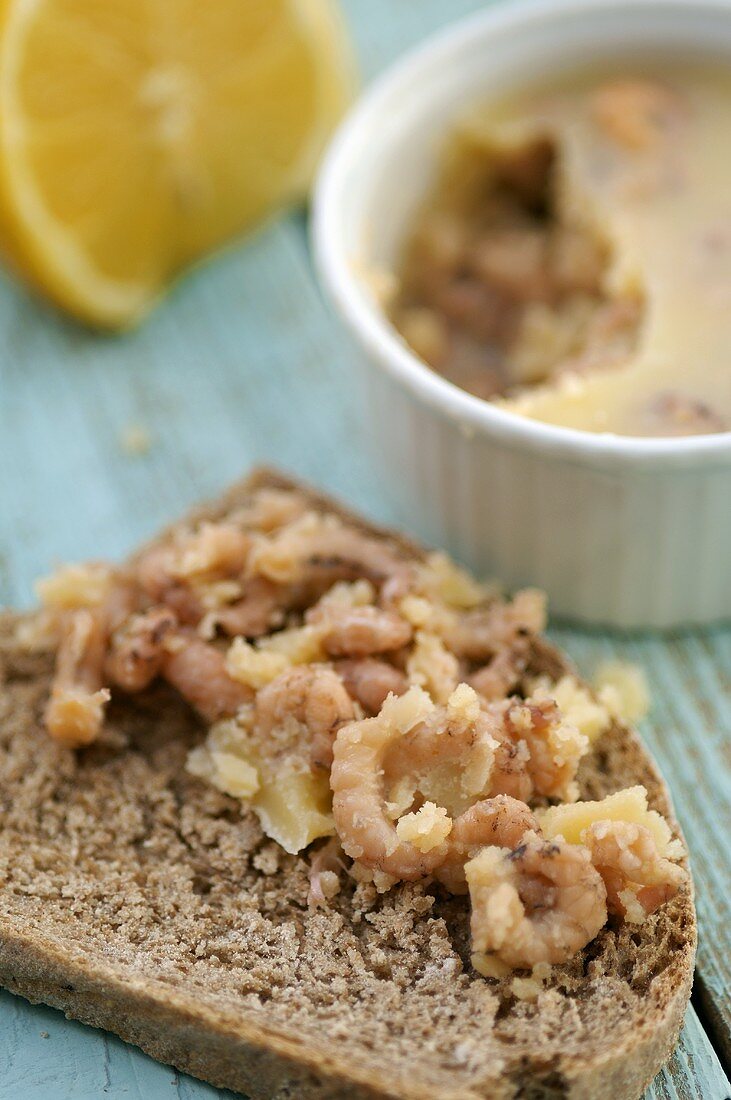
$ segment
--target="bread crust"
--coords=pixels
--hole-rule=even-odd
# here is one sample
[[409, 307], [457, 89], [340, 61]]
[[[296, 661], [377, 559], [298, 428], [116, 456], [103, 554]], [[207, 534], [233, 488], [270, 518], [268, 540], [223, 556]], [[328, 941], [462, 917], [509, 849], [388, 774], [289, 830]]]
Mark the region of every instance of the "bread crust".
[[[640, 929], [637, 957], [654, 954], [646, 937], [656, 937], [664, 953], [624, 1023], [592, 1043], [587, 1051], [556, 1048], [556, 1041], [521, 1052], [522, 1009], [500, 983], [498, 1016], [485, 1018], [485, 1033], [504, 1012], [502, 1027], [514, 1025], [518, 1054], [511, 1058], [511, 1038], [493, 1076], [473, 1079], [446, 1072], [430, 1081], [418, 1072], [400, 1073], [375, 1051], [352, 1058], [326, 1035], [300, 1034], [277, 1016], [247, 1012], [245, 1005], [199, 993], [156, 973], [154, 967], [134, 966], [110, 952], [90, 951], [35, 909], [30, 917], [19, 908], [0, 877], [0, 984], [36, 1003], [46, 1003], [83, 1022], [115, 1032], [155, 1058], [217, 1085], [246, 1093], [255, 1100], [273, 1097], [330, 1098], [422, 1100], [426, 1086], [436, 1100], [563, 1096], [583, 1100], [631, 1100], [639, 1096], [673, 1050], [690, 996], [697, 931], [691, 884]], [[680, 835], [666, 786], [636, 734], [615, 724], [580, 774], [582, 797], [600, 797], [609, 790], [639, 782], [647, 786], [650, 804], [668, 818], [674, 831]], [[406, 554], [420, 556], [424, 552], [404, 536], [375, 527], [323, 496], [271, 470], [258, 470], [215, 503], [196, 510], [188, 519], [223, 516], [260, 487], [296, 488], [307, 494], [313, 507], [335, 511], [363, 529], [392, 539]], [[25, 658], [13, 640], [17, 618], [8, 615], [0, 619], [0, 666], [13, 669], [36, 700], [49, 673], [46, 660]], [[591, 1019], [593, 997], [605, 996], [612, 974], [596, 971], [589, 944], [565, 987], [571, 992], [562, 1008], [566, 1020], [572, 997], [582, 1018]], [[6, 738], [6, 755], [0, 761], [0, 788], [12, 789], [13, 745], [38, 734], [36, 702], [21, 716], [12, 691], [0, 713], [0, 730], [15, 727]], [[570, 667], [564, 656], [543, 640], [534, 649], [533, 668], [556, 676]], [[616, 951], [619, 974], [629, 946], [627, 930], [606, 933], [603, 951]], [[29, 829], [28, 842], [43, 851], [45, 838], [36, 825]], [[553, 1027], [551, 1006], [537, 1009]], [[414, 1046], [415, 1063], [420, 1062], [418, 1036]], [[436, 1003], [433, 1028], [441, 1027]]]

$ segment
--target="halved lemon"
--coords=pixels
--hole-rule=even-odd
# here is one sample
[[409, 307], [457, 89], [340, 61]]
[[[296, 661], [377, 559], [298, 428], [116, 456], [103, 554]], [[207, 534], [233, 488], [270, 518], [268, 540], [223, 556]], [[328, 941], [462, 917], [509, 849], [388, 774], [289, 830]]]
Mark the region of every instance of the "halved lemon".
[[0, 246], [11, 264], [38, 289], [82, 320], [105, 327], [123, 327], [141, 318], [175, 274], [201, 256], [250, 227], [275, 208], [304, 195], [325, 140], [352, 95], [354, 66], [334, 0], [0, 0]]

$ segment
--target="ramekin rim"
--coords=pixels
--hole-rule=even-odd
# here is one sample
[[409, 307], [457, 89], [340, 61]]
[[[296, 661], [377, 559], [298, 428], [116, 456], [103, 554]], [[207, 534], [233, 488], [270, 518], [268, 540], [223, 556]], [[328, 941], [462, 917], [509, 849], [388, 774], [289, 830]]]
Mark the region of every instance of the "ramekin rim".
[[[491, 34], [512, 26], [519, 32], [534, 19], [555, 18], [592, 9], [617, 10], [617, 0], [516, 0], [473, 13], [428, 36], [385, 69], [360, 96], [335, 133], [323, 157], [313, 193], [311, 230], [314, 254], [321, 281], [348, 324], [378, 363], [432, 408], [457, 422], [465, 433], [479, 432], [521, 447], [585, 461], [596, 460], [621, 464], [687, 466], [731, 463], [731, 431], [684, 437], [635, 437], [570, 428], [539, 421], [474, 396], [439, 375], [413, 353], [369, 295], [340, 244], [337, 230], [338, 198], [342, 192], [345, 173], [360, 144], [360, 132], [379, 108], [419, 69], [455, 55], [478, 35]], [[731, 0], [623, 0], [626, 6], [715, 12], [731, 15]]]

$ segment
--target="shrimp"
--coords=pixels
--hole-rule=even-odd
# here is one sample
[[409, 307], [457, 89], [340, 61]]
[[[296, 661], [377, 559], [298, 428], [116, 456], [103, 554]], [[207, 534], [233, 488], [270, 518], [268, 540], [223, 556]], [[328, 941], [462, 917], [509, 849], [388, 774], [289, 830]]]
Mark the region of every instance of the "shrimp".
[[164, 646], [165, 638], [177, 628], [177, 620], [173, 611], [164, 607], [155, 607], [142, 614], [132, 616], [112, 633], [104, 666], [106, 675], [110, 681], [130, 693], [139, 692], [149, 685], [159, 673], [167, 655]]
[[326, 906], [328, 902], [340, 889], [339, 872], [345, 869], [343, 859], [344, 855], [338, 837], [333, 837], [322, 845], [312, 856], [310, 861], [309, 876], [308, 906], [312, 908], [320, 906]]
[[257, 693], [255, 708], [255, 733], [264, 745], [293, 722], [307, 731], [310, 745], [310, 761], [313, 768], [329, 768], [333, 758], [333, 741], [339, 729], [355, 717], [354, 706], [339, 676], [331, 669], [321, 666], [296, 666], [283, 672]]
[[580, 760], [588, 748], [588, 739], [573, 726], [564, 721], [554, 700], [512, 700], [484, 705], [485, 720], [494, 743], [494, 760], [488, 792], [490, 796], [505, 795], [526, 803], [534, 794], [573, 801], [578, 793], [575, 778]]
[[136, 578], [142, 590], [154, 604], [164, 604], [173, 610], [180, 623], [188, 625], [196, 625], [202, 618], [206, 610], [200, 598], [185, 580], [174, 575], [174, 549], [168, 545], [155, 545], [143, 553], [136, 561]]
[[178, 630], [172, 645], [170, 639], [162, 668], [163, 676], [190, 704], [206, 722], [215, 722], [221, 718], [234, 715], [239, 708], [252, 700], [253, 692], [249, 687], [232, 679], [226, 671], [225, 656], [223, 652], [199, 638], [193, 630]]
[[259, 488], [249, 502], [234, 511], [231, 518], [244, 528], [268, 532], [292, 522], [301, 516], [307, 510], [307, 503], [301, 494], [287, 489], [271, 488]]
[[531, 772], [530, 750], [525, 739], [517, 740], [506, 720], [505, 706], [480, 707], [476, 692], [464, 683], [452, 695], [446, 708], [440, 708], [424, 722], [412, 729], [389, 748], [384, 759], [384, 779], [392, 800], [400, 807], [418, 793], [447, 807], [450, 813], [458, 817], [478, 799], [504, 796], [525, 804], [537, 790]]
[[525, 741], [515, 741], [502, 720], [495, 723], [492, 734], [498, 744], [495, 750], [495, 761], [491, 779], [490, 792], [491, 796], [505, 795], [522, 802], [528, 802], [534, 793], [534, 784], [528, 770], [530, 752]]
[[228, 636], [243, 636], [249, 638], [257, 638], [282, 625], [285, 615], [286, 597], [282, 587], [261, 576], [253, 576], [244, 582], [242, 597], [229, 605], [210, 613], [206, 620], [214, 627], [220, 627]]
[[253, 538], [234, 524], [225, 522], [203, 522], [196, 530], [182, 537], [173, 546], [169, 565], [172, 576], [183, 580], [202, 577], [209, 579], [237, 576], [243, 574]]
[[[155, 604], [163, 603], [173, 610], [181, 623], [188, 625], [204, 624], [204, 633], [213, 633], [219, 627], [229, 636], [259, 637], [282, 623], [287, 599], [282, 587], [261, 576], [243, 577], [252, 540], [250, 536], [232, 524], [203, 524], [198, 532], [189, 535], [176, 545], [167, 544], [154, 546], [142, 555], [137, 561], [137, 578], [143, 590]], [[241, 579], [241, 597], [222, 607], [208, 610], [204, 596], [205, 585], [235, 577]]]
[[685, 877], [683, 869], [659, 853], [655, 839], [649, 829], [644, 826], [624, 821], [599, 821], [592, 824], [582, 835], [582, 841], [588, 848], [592, 862], [606, 885], [608, 910], [631, 922], [640, 923], [664, 903], [674, 897]]
[[455, 820], [448, 841], [448, 851], [445, 861], [434, 872], [435, 878], [454, 894], [465, 893], [467, 889], [464, 867], [466, 862], [479, 849], [488, 845], [514, 849], [519, 846], [525, 833], [538, 830], [538, 821], [525, 803], [505, 795], [499, 795], [476, 803]]
[[60, 632], [56, 660], [56, 672], [45, 714], [45, 724], [51, 736], [68, 747], [77, 747], [93, 742], [101, 731], [105, 706], [111, 695], [104, 681], [104, 664], [109, 636], [129, 615], [136, 605], [138, 594], [130, 576], [120, 572], [101, 603], [95, 606], [62, 612], [56, 621]]
[[394, 611], [366, 605], [346, 608], [336, 612], [326, 613], [324, 620], [326, 628], [323, 643], [327, 653], [334, 657], [365, 657], [375, 654], [399, 649], [409, 643], [413, 633], [411, 625]]
[[105, 608], [96, 607], [92, 609], [81, 609], [65, 614], [61, 621], [61, 633], [56, 659], [56, 669], [50, 697], [45, 712], [45, 725], [51, 737], [68, 747], [75, 748], [89, 744], [97, 738], [103, 723], [105, 706], [111, 695], [103, 683], [103, 668], [107, 637]]
[[458, 815], [478, 798], [491, 794], [496, 752], [499, 744], [493, 736], [497, 725], [492, 716], [480, 709], [477, 695], [466, 685], [462, 685], [450, 695], [446, 706], [436, 708], [422, 721], [393, 742], [384, 753], [383, 766], [384, 781], [388, 794], [395, 794], [398, 803], [408, 795], [413, 799], [417, 793], [447, 808], [451, 815]]
[[459, 685], [445, 707], [436, 707], [425, 691], [415, 686], [398, 699], [389, 695], [378, 716], [345, 726], [336, 737], [331, 782], [335, 823], [346, 853], [363, 865], [387, 873], [397, 879], [415, 880], [433, 872], [445, 859], [449, 849], [444, 841], [425, 851], [402, 839], [391, 817], [409, 808], [418, 793], [450, 813], [461, 812], [489, 788], [496, 743], [490, 734], [493, 722], [480, 708], [476, 694], [466, 685]]
[[687, 115], [687, 107], [676, 91], [658, 81], [637, 78], [633, 79], [618, 79], [602, 85], [595, 94], [592, 103], [592, 111], [595, 119], [608, 137], [621, 146], [636, 151], [648, 149], [669, 138]]
[[231, 523], [202, 523], [198, 529], [179, 537], [176, 541], [152, 546], [137, 559], [136, 568], [137, 579], [142, 588], [155, 604], [164, 603], [175, 612], [180, 622], [195, 626], [203, 617], [207, 609], [199, 588], [218, 580], [242, 576], [251, 545], [251, 537]]
[[593, 866], [587, 848], [557, 840], [548, 842], [534, 832], [527, 832], [517, 849], [486, 847], [464, 867], [472, 905], [471, 925], [473, 964], [480, 972], [489, 973], [491, 961], [495, 959], [511, 968], [529, 968], [539, 963], [560, 964], [571, 958], [597, 935], [607, 920], [606, 890], [600, 874]]
[[400, 696], [407, 690], [408, 684], [403, 672], [383, 660], [371, 656], [358, 659], [343, 659], [335, 661], [334, 666], [335, 670], [341, 678], [349, 695], [362, 706], [367, 713], [373, 715], [378, 713], [389, 694]]
[[309, 603], [338, 581], [354, 581], [365, 577], [380, 589], [383, 602], [392, 602], [407, 592], [414, 582], [414, 566], [385, 540], [370, 537], [357, 529], [310, 515], [284, 529], [255, 549], [251, 562], [251, 569], [275, 581], [306, 589], [310, 596]]
[[419, 688], [412, 688], [400, 698], [389, 696], [377, 716], [348, 724], [340, 729], [334, 742], [334, 756], [330, 779], [335, 823], [344, 851], [363, 866], [383, 872], [398, 880], [414, 881], [432, 872], [445, 858], [447, 850], [445, 841], [424, 852], [410, 842], [399, 838], [395, 824], [387, 815], [382, 770], [387, 749], [432, 714], [435, 708], [428, 695]]
[[548, 699], [512, 700], [506, 708], [504, 720], [506, 729], [516, 743], [524, 743], [528, 751], [526, 768], [537, 794], [569, 802], [575, 800], [578, 794], [575, 779], [580, 760], [588, 749], [588, 738], [579, 732], [577, 728], [564, 721], [555, 701]]
[[525, 589], [516, 593], [512, 601], [495, 600], [487, 606], [446, 617], [442, 630], [445, 642], [456, 656], [475, 662], [488, 661], [503, 650], [514, 647], [520, 640], [539, 633], [545, 628], [545, 595], [535, 589]]
[[519, 684], [528, 664], [529, 658], [529, 638], [516, 639], [514, 646], [499, 651], [487, 664], [478, 669], [469, 676], [467, 682], [485, 699], [489, 701], [501, 700], [512, 693]]

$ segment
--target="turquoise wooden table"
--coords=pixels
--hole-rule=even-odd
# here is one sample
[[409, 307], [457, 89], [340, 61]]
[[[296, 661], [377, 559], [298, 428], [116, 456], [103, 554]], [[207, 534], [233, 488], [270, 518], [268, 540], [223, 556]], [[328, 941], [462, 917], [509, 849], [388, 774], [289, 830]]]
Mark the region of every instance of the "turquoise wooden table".
[[[320, 299], [311, 268], [304, 215], [296, 212], [187, 277], [142, 329], [118, 340], [94, 336], [60, 319], [0, 276], [0, 605], [27, 605], [32, 600], [32, 580], [58, 560], [121, 555], [197, 499], [215, 493], [257, 461], [275, 462], [336, 492], [378, 519], [399, 523], [387, 487], [369, 465], [367, 425], [361, 422], [350, 379], [351, 350]], [[600, 659], [617, 654], [644, 664], [653, 691], [653, 712], [641, 729], [667, 776], [692, 851], [701, 935], [695, 991], [678, 1050], [646, 1094], [646, 1100], [723, 1100], [731, 1095], [729, 1083], [731, 958], [731, 630], [654, 638], [627, 638], [555, 628], [554, 635], [588, 673]], [[113, 1037], [65, 1020], [60, 1014], [0, 992], [0, 1100], [90, 1100], [98, 1098], [209, 1100], [227, 1095], [158, 1064]], [[483, 5], [470, 0], [345, 0], [366, 79], [430, 29]], [[125, 445], [131, 428], [148, 433], [150, 449], [136, 455]]]

